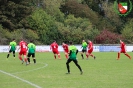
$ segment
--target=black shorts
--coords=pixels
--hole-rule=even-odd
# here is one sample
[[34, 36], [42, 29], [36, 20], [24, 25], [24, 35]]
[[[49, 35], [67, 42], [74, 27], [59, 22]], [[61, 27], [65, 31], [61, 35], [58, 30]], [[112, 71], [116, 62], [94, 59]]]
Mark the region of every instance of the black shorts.
[[10, 48], [9, 53], [13, 52], [14, 54], [15, 52], [16, 51], [12, 51]]
[[35, 57], [35, 53], [28, 53], [27, 57], [33, 56], [32, 57], [34, 58]]
[[82, 50], [83, 53], [88, 51], [86, 50]]

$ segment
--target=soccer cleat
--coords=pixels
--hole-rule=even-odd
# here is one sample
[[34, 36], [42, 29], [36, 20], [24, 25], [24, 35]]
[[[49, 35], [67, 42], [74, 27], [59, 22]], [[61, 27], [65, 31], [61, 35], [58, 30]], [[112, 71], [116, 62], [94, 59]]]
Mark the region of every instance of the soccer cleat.
[[23, 59], [22, 61], [22, 65], [24, 63]]
[[96, 59], [95, 55], [94, 58], [95, 59]]
[[26, 61], [26, 66], [29, 65], [28, 61], [27, 63]]
[[89, 58], [86, 58], [86, 60], [89, 60]]
[[116, 60], [119, 60], [119, 58], [116, 58]]
[[65, 74], [70, 74], [70, 72], [69, 72]]

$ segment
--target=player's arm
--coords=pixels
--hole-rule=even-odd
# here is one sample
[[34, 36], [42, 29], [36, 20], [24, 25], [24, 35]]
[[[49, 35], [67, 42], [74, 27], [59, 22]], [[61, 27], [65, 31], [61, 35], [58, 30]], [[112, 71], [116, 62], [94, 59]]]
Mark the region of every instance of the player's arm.
[[50, 51], [52, 49], [52, 45], [50, 45]]
[[91, 44], [89, 50], [92, 49], [92, 45]]
[[125, 51], [127, 51], [127, 48], [125, 44], [124, 49], [125, 47]]
[[11, 47], [9, 43], [9, 49], [10, 51], [10, 47]]

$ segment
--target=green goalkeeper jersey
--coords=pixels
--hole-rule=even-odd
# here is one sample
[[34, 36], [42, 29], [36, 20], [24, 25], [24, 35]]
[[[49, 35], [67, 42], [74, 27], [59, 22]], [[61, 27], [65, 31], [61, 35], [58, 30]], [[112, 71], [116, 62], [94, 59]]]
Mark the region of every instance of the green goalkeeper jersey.
[[82, 49], [85, 50], [87, 49], [87, 44], [88, 43], [84, 42], [82, 44]]
[[17, 46], [16, 42], [12, 41], [11, 43], [10, 41], [10, 49], [11, 51], [15, 51], [16, 50], [16, 46]]
[[36, 44], [30, 43], [28, 45], [28, 53], [35, 53], [36, 46], [34, 45]]
[[75, 54], [77, 54], [77, 50], [76, 46], [72, 45], [70, 47], [69, 45], [70, 55], [69, 53], [69, 58], [73, 60], [76, 60], [77, 55]]

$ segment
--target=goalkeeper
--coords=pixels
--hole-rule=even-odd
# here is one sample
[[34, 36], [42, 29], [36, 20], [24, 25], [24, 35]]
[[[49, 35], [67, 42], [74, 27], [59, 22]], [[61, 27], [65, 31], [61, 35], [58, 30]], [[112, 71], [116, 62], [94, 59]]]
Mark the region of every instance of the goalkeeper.
[[77, 59], [76, 59], [78, 51], [78, 50], [73, 44], [72, 46], [72, 42], [70, 42], [69, 51], [70, 49], [69, 54], [69, 58], [66, 63], [67, 68], [68, 72], [68, 73], [65, 74], [70, 74], [70, 69], [69, 64], [72, 60], [75, 64], [79, 69], [81, 73], [82, 76], [83, 72], [79, 64], [78, 63]]

